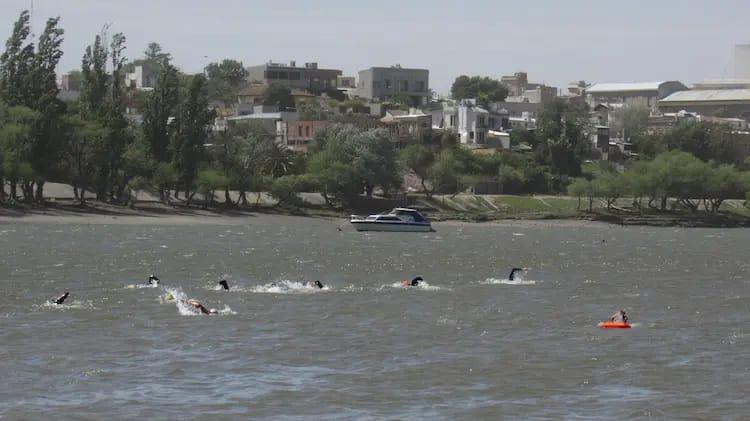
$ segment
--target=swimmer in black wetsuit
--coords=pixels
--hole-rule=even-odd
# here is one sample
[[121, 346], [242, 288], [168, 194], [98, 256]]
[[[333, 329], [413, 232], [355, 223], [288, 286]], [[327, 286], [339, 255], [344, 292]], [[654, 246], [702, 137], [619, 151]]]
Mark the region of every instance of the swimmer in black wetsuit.
[[523, 274], [523, 273], [528, 270], [525, 268], [513, 268], [510, 274], [508, 279], [511, 281], [515, 280], [517, 274]]
[[160, 279], [153, 274], [151, 274], [148, 279], [148, 285], [157, 286], [159, 285]]
[[229, 286], [227, 281], [226, 280], [222, 280], [218, 282], [218, 285], [222, 287], [223, 290], [229, 290]]
[[63, 295], [52, 301], [54, 303], [58, 305], [61, 305], [68, 297], [70, 295], [68, 291], [65, 291]]
[[309, 281], [302, 282], [305, 287], [313, 288], [311, 287], [317, 287], [318, 289], [322, 289], [325, 287], [324, 286], [321, 281], [317, 280], [313, 282]]
[[422, 277], [421, 276], [417, 276], [411, 280], [403, 280], [402, 282], [402, 286], [407, 287], [414, 287], [419, 286], [420, 282], [424, 281]]

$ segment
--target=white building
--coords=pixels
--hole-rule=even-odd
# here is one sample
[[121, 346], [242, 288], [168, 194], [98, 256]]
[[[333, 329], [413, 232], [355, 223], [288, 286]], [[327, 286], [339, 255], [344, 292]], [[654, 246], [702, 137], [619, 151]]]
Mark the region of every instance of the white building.
[[156, 83], [156, 72], [149, 70], [149, 68], [141, 65], [136, 65], [133, 73], [126, 73], [125, 78], [125, 85], [128, 87], [134, 88], [138, 90], [149, 90], [153, 89]]
[[493, 113], [475, 104], [473, 101], [466, 100], [453, 105], [449, 105], [444, 103], [442, 108], [430, 111], [432, 115], [433, 128], [438, 129], [447, 129], [455, 131], [459, 136], [461, 144], [469, 146], [479, 146], [488, 145], [488, 132], [491, 130], [499, 132], [503, 130], [503, 123], [508, 120], [507, 115]]

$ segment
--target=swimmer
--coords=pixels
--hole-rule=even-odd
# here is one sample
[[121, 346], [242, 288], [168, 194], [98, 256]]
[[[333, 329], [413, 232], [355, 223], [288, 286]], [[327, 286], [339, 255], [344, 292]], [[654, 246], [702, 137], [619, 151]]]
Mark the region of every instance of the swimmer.
[[610, 317], [609, 321], [611, 322], [620, 323], [628, 323], [628, 316], [626, 312], [626, 311], [621, 309]]
[[513, 268], [511, 272], [510, 273], [508, 280], [512, 281], [516, 279], [517, 274], [522, 274], [528, 271], [528, 268]]
[[68, 291], [65, 291], [63, 295], [52, 301], [54, 304], [61, 305], [68, 297], [70, 295]]
[[148, 285], [157, 286], [159, 285], [160, 279], [153, 274], [151, 274], [148, 279]]
[[227, 281], [226, 280], [222, 280], [218, 282], [218, 285], [222, 287], [221, 288], [225, 290], [229, 290], [229, 286]]
[[318, 289], [322, 289], [325, 287], [324, 286], [321, 281], [317, 280], [313, 282], [309, 281], [305, 281], [303, 282], [303, 286], [310, 288], [317, 287]]
[[202, 314], [207, 315], [213, 315], [218, 314], [217, 310], [213, 309], [213, 308], [209, 310], [203, 304], [198, 301], [193, 299], [188, 299], [190, 300], [183, 300], [184, 303], [191, 305], [195, 308], [199, 310]]
[[422, 277], [421, 276], [417, 276], [410, 281], [408, 280], [403, 280], [401, 284], [402, 284], [403, 287], [414, 287], [419, 286], [419, 283], [424, 281]]

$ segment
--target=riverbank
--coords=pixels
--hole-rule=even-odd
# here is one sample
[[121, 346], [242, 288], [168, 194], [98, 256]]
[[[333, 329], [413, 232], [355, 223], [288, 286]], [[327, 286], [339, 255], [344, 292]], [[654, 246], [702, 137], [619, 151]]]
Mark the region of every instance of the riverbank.
[[[640, 226], [719, 227], [750, 227], [750, 213], [741, 201], [727, 201], [719, 213], [646, 210], [642, 212], [624, 207], [628, 205], [624, 200], [611, 209], [597, 203], [591, 211], [579, 209], [577, 199], [563, 196], [504, 196], [456, 195], [458, 196], [410, 197], [406, 205], [419, 209], [435, 223], [480, 223], [504, 221], [541, 221], [598, 222], [617, 225]], [[256, 205], [243, 207], [225, 207], [221, 202], [211, 207], [196, 205], [189, 206], [179, 201], [168, 205], [155, 201], [145, 201], [132, 208], [89, 200], [86, 206], [80, 206], [70, 199], [52, 199], [43, 206], [22, 204], [0, 207], [0, 222], [65, 222], [103, 224], [121, 223], [125, 224], [174, 225], [207, 224], [239, 224], [259, 215], [275, 215], [338, 219], [343, 222], [353, 213], [371, 213], [380, 212], [394, 206], [390, 201], [373, 201], [371, 206], [356, 210], [334, 210], [318, 204], [310, 204], [298, 209], [283, 208], [263, 200]]]

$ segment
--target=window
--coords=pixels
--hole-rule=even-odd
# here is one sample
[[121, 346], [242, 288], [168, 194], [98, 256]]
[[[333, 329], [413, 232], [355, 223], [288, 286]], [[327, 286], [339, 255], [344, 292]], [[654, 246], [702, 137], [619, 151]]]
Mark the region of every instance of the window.
[[298, 126], [298, 136], [301, 137], [302, 137], [302, 126]]
[[310, 126], [306, 126], [306, 137], [310, 137]]
[[278, 79], [278, 72], [276, 71], [267, 71], [266, 74], [266, 78], [269, 79]]
[[285, 71], [279, 71], [278, 74], [278, 79], [280, 79], [284, 80], [288, 79], [288, 73]]
[[392, 88], [392, 84], [391, 80], [387, 79], [385, 79], [385, 87], [386, 89], [390, 89]]
[[408, 81], [406, 80], [402, 81], [401, 80], [400, 86], [401, 84], [400, 89], [403, 92], [407, 92], [409, 89], [408, 85]]
[[474, 140], [474, 131], [470, 131], [469, 134], [469, 138], [470, 140]]
[[290, 72], [289, 75], [289, 79], [292, 80], [300, 80], [301, 78], [300, 72], [296, 72], [296, 71], [294, 72]]
[[375, 89], [379, 89], [380, 87], [380, 82], [376, 81], [373, 81], [372, 84], [372, 88]]
[[423, 81], [418, 81], [417, 84], [417, 90], [420, 92], [424, 92], [425, 90], [425, 82]]
[[451, 127], [455, 126], [455, 115], [450, 115], [449, 122], [449, 123]]

